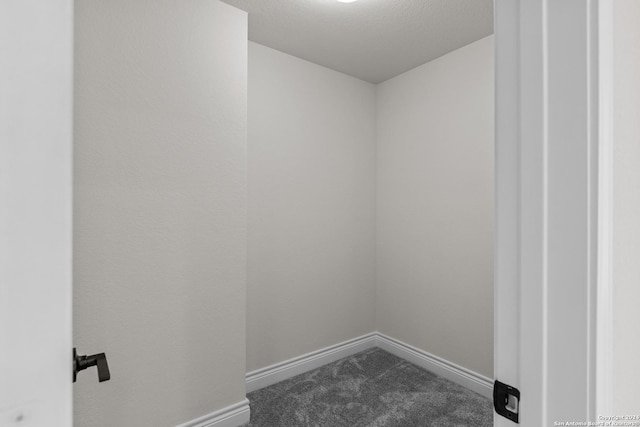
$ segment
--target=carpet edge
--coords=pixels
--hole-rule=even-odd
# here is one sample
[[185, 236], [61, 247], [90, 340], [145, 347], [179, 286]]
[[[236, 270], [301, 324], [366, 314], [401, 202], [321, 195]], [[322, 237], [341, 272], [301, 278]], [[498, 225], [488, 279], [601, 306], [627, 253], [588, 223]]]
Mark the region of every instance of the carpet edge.
[[442, 358], [378, 332], [376, 336], [377, 347], [416, 365], [421, 367], [435, 374], [462, 386], [489, 399], [493, 399], [493, 380], [487, 377]]
[[345, 357], [376, 347], [377, 339], [377, 334], [373, 332], [368, 334], [299, 356], [267, 367], [252, 371], [246, 374], [246, 392], [248, 393], [277, 383], [336, 361]]
[[368, 334], [308, 353], [267, 367], [252, 371], [246, 374], [246, 389], [247, 393], [266, 387], [320, 367], [325, 365], [368, 349], [377, 347], [464, 387], [487, 398], [492, 399], [493, 395], [493, 380], [478, 373], [379, 332], [373, 332]]

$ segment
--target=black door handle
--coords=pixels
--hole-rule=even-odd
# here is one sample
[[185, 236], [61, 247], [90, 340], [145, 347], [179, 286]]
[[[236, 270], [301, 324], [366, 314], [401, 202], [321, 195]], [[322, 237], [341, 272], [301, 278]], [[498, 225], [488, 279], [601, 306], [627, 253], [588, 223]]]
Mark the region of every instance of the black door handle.
[[101, 353], [87, 356], [78, 356], [75, 347], [73, 350], [73, 382], [76, 382], [77, 373], [92, 366], [97, 366], [99, 383], [110, 380], [110, 373], [105, 353]]

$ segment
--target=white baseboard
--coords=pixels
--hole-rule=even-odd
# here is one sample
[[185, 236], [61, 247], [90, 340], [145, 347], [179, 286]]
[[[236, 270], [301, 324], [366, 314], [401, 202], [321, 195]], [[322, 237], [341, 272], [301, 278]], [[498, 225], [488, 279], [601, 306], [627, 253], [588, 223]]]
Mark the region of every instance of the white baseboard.
[[250, 412], [249, 401], [245, 398], [244, 400], [232, 405], [177, 426], [178, 427], [238, 427], [250, 422]]
[[493, 381], [489, 378], [441, 358], [380, 333], [376, 332], [322, 349], [270, 366], [247, 373], [246, 378], [246, 388], [248, 393], [290, 378], [343, 358], [374, 347], [378, 347], [438, 375], [491, 399], [493, 395]]
[[[491, 399], [493, 391], [493, 380], [441, 358], [380, 333], [375, 332], [319, 350], [270, 366], [250, 372], [246, 374], [246, 389], [248, 393], [309, 371], [343, 358], [371, 348], [378, 347], [386, 351], [484, 396]], [[176, 427], [238, 427], [250, 422], [250, 409], [248, 399], [180, 425]]]
[[435, 374], [445, 378], [490, 399], [493, 399], [493, 381], [489, 378], [429, 353], [392, 338], [380, 333], [376, 333], [377, 347], [419, 366]]
[[292, 359], [250, 372], [246, 374], [246, 389], [247, 393], [257, 390], [330, 363], [365, 350], [376, 347], [376, 333], [372, 333], [309, 353]]

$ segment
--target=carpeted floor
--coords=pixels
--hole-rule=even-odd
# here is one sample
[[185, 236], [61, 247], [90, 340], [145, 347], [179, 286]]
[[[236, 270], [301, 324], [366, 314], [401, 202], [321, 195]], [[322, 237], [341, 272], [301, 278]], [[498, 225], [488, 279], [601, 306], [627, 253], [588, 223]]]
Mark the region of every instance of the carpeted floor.
[[265, 388], [248, 394], [251, 410], [251, 427], [354, 427], [358, 426], [383, 427], [489, 427], [493, 425], [492, 404], [490, 400], [380, 349], [376, 348], [365, 351]]

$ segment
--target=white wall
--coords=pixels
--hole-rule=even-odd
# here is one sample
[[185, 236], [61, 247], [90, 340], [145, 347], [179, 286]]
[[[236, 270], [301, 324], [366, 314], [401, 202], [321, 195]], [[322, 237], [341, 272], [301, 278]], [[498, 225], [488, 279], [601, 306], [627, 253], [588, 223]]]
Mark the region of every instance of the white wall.
[[106, 351], [113, 379], [98, 385], [95, 368], [81, 373], [75, 387], [75, 426], [174, 426], [244, 399], [245, 359], [246, 203], [246, 144], [247, 14], [215, 0], [112, 0], [77, 0], [75, 14], [75, 78], [74, 343], [82, 354]]
[[613, 307], [614, 311], [613, 364], [614, 415], [640, 414], [640, 308], [640, 110], [640, 3], [636, 0], [615, 0], [613, 4], [614, 52], [614, 163], [613, 176], [614, 180], [613, 207], [613, 282], [614, 290]]
[[494, 105], [493, 36], [490, 36], [380, 84], [377, 89], [377, 278], [376, 328], [381, 332], [489, 377], [493, 371], [493, 226], [494, 204]]
[[247, 370], [251, 371], [371, 332], [374, 328], [375, 135], [375, 87], [370, 84], [255, 43], [249, 43], [249, 238], [247, 324]]

